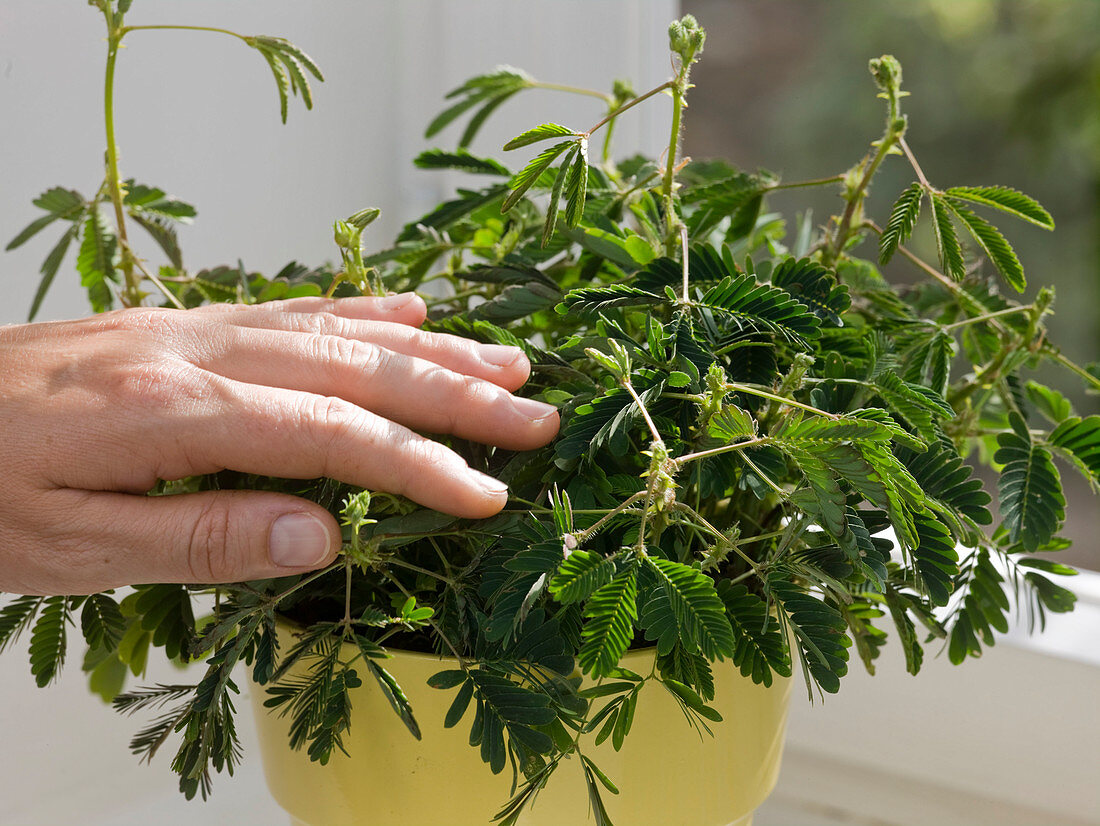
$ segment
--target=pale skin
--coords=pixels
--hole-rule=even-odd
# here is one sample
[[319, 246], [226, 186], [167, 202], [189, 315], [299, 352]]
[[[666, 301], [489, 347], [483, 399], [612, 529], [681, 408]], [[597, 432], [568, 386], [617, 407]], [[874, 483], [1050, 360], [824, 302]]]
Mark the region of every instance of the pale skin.
[[282, 576], [314, 570], [333, 561], [341, 544], [338, 522], [321, 506], [283, 493], [222, 490], [158, 498], [144, 495], [156, 482], [226, 469], [285, 478], [331, 477], [352, 484], [403, 495], [420, 504], [465, 518], [484, 518], [499, 512], [508, 500], [505, 485], [468, 467], [459, 454], [420, 433], [449, 434], [509, 449], [533, 449], [551, 441], [560, 423], [553, 406], [512, 395], [529, 377], [530, 365], [520, 350], [419, 330], [427, 311], [421, 298], [405, 294], [382, 298], [298, 299], [255, 306], [216, 305], [189, 311], [132, 308], [82, 320], [0, 327], [0, 591], [31, 594], [83, 594], [139, 582], [215, 583]]

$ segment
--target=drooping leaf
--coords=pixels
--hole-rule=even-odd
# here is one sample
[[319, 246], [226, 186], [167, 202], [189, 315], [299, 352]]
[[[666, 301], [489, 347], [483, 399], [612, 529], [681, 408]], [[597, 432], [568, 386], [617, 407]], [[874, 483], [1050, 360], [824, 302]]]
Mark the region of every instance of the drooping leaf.
[[67, 646], [67, 627], [71, 621], [70, 598], [63, 596], [50, 596], [43, 600], [40, 611], [33, 625], [29, 650], [31, 671], [39, 688], [49, 684], [57, 677], [64, 662]]
[[917, 545], [911, 551], [917, 569], [933, 604], [942, 606], [947, 604], [953, 589], [953, 581], [958, 571], [955, 542], [950, 532], [930, 512], [916, 513], [914, 519], [918, 541]]
[[33, 595], [22, 595], [14, 598], [0, 609], [0, 653], [17, 640], [23, 631], [33, 623], [38, 611], [46, 598]]
[[28, 321], [33, 321], [39, 310], [49, 288], [71, 243], [77, 237], [79, 224], [74, 223], [62, 236], [44, 260], [40, 270], [42, 277], [37, 288], [28, 316]]
[[587, 139], [583, 138], [578, 143], [578, 151], [571, 165], [568, 178], [565, 185], [566, 210], [565, 215], [566, 225], [570, 228], [576, 228], [579, 223], [583, 213], [587, 194], [588, 175]]
[[476, 156], [464, 149], [459, 149], [452, 151], [433, 149], [424, 151], [414, 159], [414, 165], [422, 169], [454, 169], [469, 173], [508, 176], [512, 175], [511, 171], [495, 160]]
[[85, 602], [81, 614], [81, 624], [83, 635], [90, 648], [102, 647], [108, 650], [114, 650], [120, 642], [126, 626], [126, 622], [116, 602], [108, 594], [91, 594]]
[[804, 593], [788, 579], [788, 575], [778, 570], [765, 579], [766, 591], [783, 615], [783, 619], [789, 626], [799, 644], [802, 663], [807, 674], [824, 692], [835, 693], [839, 690], [840, 678], [847, 673], [848, 648], [852, 643], [846, 633], [847, 624], [838, 610], [819, 599]]
[[499, 324], [528, 316], [538, 311], [548, 309], [556, 305], [562, 298], [561, 292], [555, 287], [549, 287], [541, 280], [520, 284], [514, 284], [507, 287], [494, 297], [474, 307], [466, 316], [471, 321], [485, 320]]
[[574, 162], [579, 153], [579, 147], [575, 147], [567, 153], [556, 176], [550, 193], [541, 241], [541, 245], [544, 249], [549, 243], [556, 229], [561, 197], [567, 177]]

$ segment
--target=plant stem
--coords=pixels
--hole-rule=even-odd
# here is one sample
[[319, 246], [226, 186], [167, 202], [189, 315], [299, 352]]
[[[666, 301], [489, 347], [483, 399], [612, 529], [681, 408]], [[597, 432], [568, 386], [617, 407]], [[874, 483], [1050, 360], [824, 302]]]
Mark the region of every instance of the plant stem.
[[781, 403], [785, 405], [797, 408], [831, 419], [838, 419], [840, 416], [769, 392], [747, 385], [736, 383], [729, 383], [725, 386], [731, 390], [757, 396]]
[[1000, 317], [1028, 311], [1034, 309], [1034, 305], [1028, 304], [1010, 308], [994, 312], [979, 316], [968, 318], [958, 322], [941, 326], [943, 330], [949, 330], [975, 323], [979, 323]]
[[127, 307], [140, 306], [142, 298], [140, 280], [135, 276], [132, 257], [128, 243], [123, 196], [118, 164], [118, 155], [114, 124], [113, 99], [115, 70], [119, 46], [125, 30], [116, 25], [116, 20], [108, 5], [105, 10], [108, 32], [108, 53], [105, 74], [104, 99], [104, 115], [106, 136], [107, 188], [114, 208], [118, 237], [121, 241], [123, 250], [120, 264], [126, 285], [120, 296], [122, 303]]
[[597, 130], [624, 112], [651, 97], [663, 91], [671, 86], [675, 81], [669, 80], [633, 99], [624, 104], [617, 109], [609, 113], [592, 127], [585, 132], [581, 134], [581, 137], [588, 138]]
[[138, 267], [144, 276], [149, 280], [159, 289], [169, 302], [173, 304], [178, 309], [186, 309], [185, 307], [173, 293], [169, 291], [160, 278], [155, 275], [143, 265], [140, 258], [135, 255], [128, 242], [120, 236], [120, 243], [128, 255], [128, 260]]
[[898, 143], [909, 161], [921, 184], [927, 191], [936, 191], [929, 182], [911, 150], [908, 146], [903, 136], [899, 136]]
[[248, 37], [232, 31], [224, 29], [212, 27], [183, 25], [138, 25], [136, 26], [127, 26], [119, 29], [119, 41], [126, 34], [133, 31], [150, 30], [179, 30], [202, 31], [226, 34], [237, 38], [251, 45]]
[[673, 460], [678, 467], [691, 461], [738, 450], [742, 450], [747, 448], [769, 443], [772, 437], [764, 436], [744, 442], [740, 442], [696, 452], [678, 457]]
[[673, 108], [671, 130], [664, 179], [665, 217], [667, 226], [666, 253], [671, 258], [680, 221], [676, 216], [673, 197], [673, 191], [675, 175], [675, 162], [680, 136], [682, 112], [684, 104], [684, 80], [688, 66], [682, 66], [676, 81], [672, 84]]
[[765, 191], [770, 191], [808, 187], [821, 186], [842, 181], [844, 177], [843, 175], [835, 175], [830, 177], [797, 182], [776, 184], [765, 189]]
[[1100, 379], [1090, 373], [1075, 363], [1059, 352], [1052, 352], [1051, 355], [1054, 361], [1073, 372], [1090, 384], [1096, 389], [1100, 391]]
[[548, 90], [558, 91], [591, 97], [600, 99], [607, 103], [611, 103], [614, 99], [612, 95], [595, 90], [567, 85], [534, 81], [529, 84], [529, 88], [536, 88]]
[[573, 535], [577, 541], [578, 545], [580, 545], [594, 534], [612, 519], [628, 509], [636, 502], [646, 496], [646, 491], [639, 491], [628, 498], [615, 508], [608, 512], [598, 521], [591, 526]]

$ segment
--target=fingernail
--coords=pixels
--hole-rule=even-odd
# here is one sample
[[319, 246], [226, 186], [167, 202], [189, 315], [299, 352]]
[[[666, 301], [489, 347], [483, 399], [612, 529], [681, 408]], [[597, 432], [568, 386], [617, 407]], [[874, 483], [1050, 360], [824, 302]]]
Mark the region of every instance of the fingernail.
[[498, 367], [506, 367], [517, 361], [523, 354], [521, 349], [513, 346], [493, 344], [484, 344], [478, 349], [483, 361]]
[[410, 305], [416, 298], [415, 293], [399, 293], [401, 294], [390, 295], [383, 298], [379, 301], [379, 306], [383, 309], [389, 311], [396, 311], [404, 308]]
[[544, 419], [556, 412], [556, 408], [552, 405], [532, 399], [520, 397], [512, 397], [512, 403], [515, 408], [520, 414], [533, 420], [539, 420]]
[[307, 513], [292, 513], [281, 516], [273, 523], [269, 538], [269, 555], [272, 562], [279, 566], [295, 568], [315, 565], [325, 559], [329, 552], [330, 540], [329, 532], [317, 518]]
[[471, 471], [474, 483], [488, 494], [494, 496], [498, 496], [507, 492], [508, 488], [507, 484], [497, 479], [477, 471]]

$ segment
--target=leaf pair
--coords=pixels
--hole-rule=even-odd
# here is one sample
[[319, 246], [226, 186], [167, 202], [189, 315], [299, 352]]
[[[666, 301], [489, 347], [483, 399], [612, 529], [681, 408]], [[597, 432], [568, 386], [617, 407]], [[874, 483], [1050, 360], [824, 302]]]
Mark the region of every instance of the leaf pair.
[[930, 202], [939, 257], [943, 271], [957, 282], [965, 277], [965, 261], [953, 218], [965, 228], [1008, 284], [1021, 293], [1027, 287], [1024, 271], [1014, 250], [1000, 230], [972, 211], [966, 203], [975, 203], [996, 209], [1049, 230], [1054, 230], [1054, 222], [1050, 215], [1037, 201], [1014, 189], [997, 186], [971, 187], [954, 187], [941, 192], [915, 181], [902, 192], [892, 209], [887, 225], [880, 239], [880, 262], [886, 264], [901, 245], [908, 240], [919, 216], [923, 199], [927, 196]]

